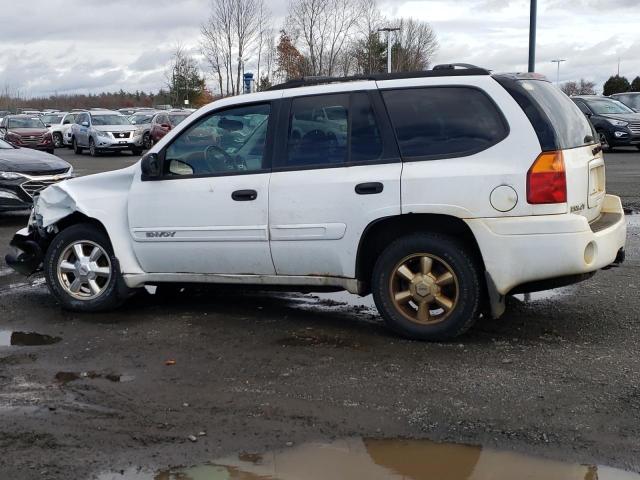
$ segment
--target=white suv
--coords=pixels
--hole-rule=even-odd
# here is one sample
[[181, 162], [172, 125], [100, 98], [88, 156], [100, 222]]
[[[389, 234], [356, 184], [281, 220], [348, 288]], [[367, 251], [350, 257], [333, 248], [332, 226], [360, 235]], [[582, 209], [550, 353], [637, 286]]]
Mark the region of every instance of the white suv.
[[599, 269], [624, 259], [626, 226], [620, 198], [605, 194], [605, 169], [602, 153], [589, 123], [571, 100], [541, 76], [525, 74], [492, 75], [484, 69], [446, 66], [426, 72], [290, 82], [269, 91], [219, 100], [197, 112], [158, 143], [138, 164], [126, 169], [72, 180], [47, 188], [38, 199], [30, 225], [16, 235], [8, 263], [25, 274], [43, 267], [50, 290], [66, 309], [92, 311], [114, 308], [135, 288], [164, 283], [215, 283], [274, 285], [308, 289], [345, 289], [360, 296], [372, 293], [379, 311], [392, 329], [407, 337], [430, 340], [448, 339], [467, 330], [482, 312], [502, 315], [507, 295], [556, 287], [585, 279]]

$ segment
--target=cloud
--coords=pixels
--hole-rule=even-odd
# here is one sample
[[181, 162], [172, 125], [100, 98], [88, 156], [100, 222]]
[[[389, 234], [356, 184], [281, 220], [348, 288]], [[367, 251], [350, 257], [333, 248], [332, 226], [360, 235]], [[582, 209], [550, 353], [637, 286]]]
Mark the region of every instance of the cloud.
[[[203, 69], [207, 68], [198, 54], [199, 26], [208, 16], [210, 0], [30, 0], [28, 17], [18, 8], [3, 8], [0, 35], [0, 88], [9, 85], [28, 95], [125, 90], [157, 90], [165, 85], [164, 72], [173, 47], [179, 43], [195, 54]], [[557, 67], [550, 60], [557, 58], [568, 59], [561, 67], [561, 81], [576, 80], [582, 77], [595, 81], [599, 87], [615, 71], [621, 58], [621, 73], [630, 78], [640, 74], [640, 0], [549, 0], [539, 3], [537, 54], [537, 70], [555, 80]], [[430, 22], [438, 35], [440, 47], [435, 60], [440, 63], [457, 62], [473, 63], [498, 71], [524, 70], [527, 66], [529, 0], [378, 0], [383, 11], [389, 18], [405, 16]], [[274, 15], [273, 27], [277, 29], [283, 23], [289, 0], [272, 0], [267, 2]]]

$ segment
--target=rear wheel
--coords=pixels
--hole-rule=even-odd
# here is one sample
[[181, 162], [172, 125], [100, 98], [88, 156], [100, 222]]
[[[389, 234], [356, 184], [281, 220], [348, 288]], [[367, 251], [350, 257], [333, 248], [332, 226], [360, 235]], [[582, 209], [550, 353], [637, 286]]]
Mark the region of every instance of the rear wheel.
[[72, 140], [72, 147], [74, 151], [74, 153], [79, 155], [82, 154], [83, 150], [84, 149], [79, 146], [75, 137], [73, 137]]
[[390, 244], [382, 253], [375, 264], [372, 280], [373, 295], [377, 307], [389, 327], [399, 334], [412, 339], [434, 341], [450, 339], [463, 333], [470, 328], [479, 316], [482, 294], [480, 269], [469, 249], [455, 238], [433, 233], [422, 233], [403, 237]]
[[119, 306], [126, 297], [129, 291], [124, 284], [119, 271], [118, 263], [107, 235], [91, 224], [78, 224], [65, 229], [54, 238], [47, 252], [44, 262], [44, 271], [47, 284], [51, 292], [60, 302], [64, 308], [75, 311], [90, 312], [108, 310]]

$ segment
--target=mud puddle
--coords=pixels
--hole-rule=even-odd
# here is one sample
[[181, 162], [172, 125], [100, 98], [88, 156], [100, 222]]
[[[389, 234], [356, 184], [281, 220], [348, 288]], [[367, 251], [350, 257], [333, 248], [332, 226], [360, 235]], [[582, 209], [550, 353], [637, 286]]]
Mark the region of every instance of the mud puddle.
[[63, 339], [59, 337], [41, 334], [34, 332], [24, 332], [0, 330], [0, 347], [5, 346], [34, 346], [51, 345], [59, 342]]
[[104, 379], [113, 382], [129, 382], [134, 380], [134, 376], [112, 373], [98, 373], [93, 371], [81, 372], [62, 371], [55, 374], [55, 380], [62, 384], [67, 384], [67, 383], [83, 379]]
[[350, 338], [339, 335], [333, 335], [315, 332], [310, 330], [302, 330], [304, 331], [295, 332], [274, 342], [279, 345], [291, 347], [297, 347], [320, 346], [336, 348], [348, 348], [358, 350], [364, 349], [363, 345]]
[[327, 443], [311, 443], [263, 454], [247, 452], [215, 460], [209, 464], [194, 467], [154, 471], [137, 468], [117, 472], [101, 473], [96, 477], [100, 480], [213, 480], [232, 479], [255, 480], [325, 480], [329, 479], [406, 480], [446, 479], [451, 480], [510, 480], [522, 478], [533, 480], [640, 480], [640, 475], [604, 466], [588, 465], [550, 460], [518, 453], [501, 451], [475, 446], [452, 444], [443, 444], [420, 440], [390, 440], [353, 438]]

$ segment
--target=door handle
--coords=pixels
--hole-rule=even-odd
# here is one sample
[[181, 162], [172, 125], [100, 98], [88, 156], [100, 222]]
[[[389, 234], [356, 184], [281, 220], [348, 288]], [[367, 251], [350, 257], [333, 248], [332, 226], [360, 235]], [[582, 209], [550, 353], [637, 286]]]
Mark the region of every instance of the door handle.
[[251, 201], [256, 200], [258, 195], [256, 190], [238, 190], [233, 192], [231, 196], [233, 200], [238, 201]]
[[369, 182], [367, 183], [362, 183], [355, 186], [355, 192], [360, 195], [365, 195], [378, 194], [382, 192], [384, 188], [383, 184], [379, 182]]

